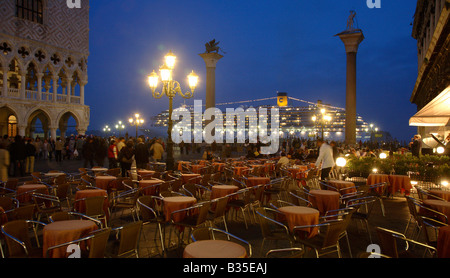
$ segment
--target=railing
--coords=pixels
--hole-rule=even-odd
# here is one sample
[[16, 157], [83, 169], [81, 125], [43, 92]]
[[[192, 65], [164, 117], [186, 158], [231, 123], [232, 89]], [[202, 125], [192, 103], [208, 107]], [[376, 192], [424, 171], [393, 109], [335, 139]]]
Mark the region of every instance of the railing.
[[[53, 93], [43, 92], [42, 91], [40, 95], [37, 91], [29, 90], [25, 90], [25, 97], [22, 97], [20, 89], [9, 88], [7, 97], [17, 99], [22, 99], [41, 102], [54, 102], [54, 97]], [[81, 96], [69, 96], [60, 94], [56, 94], [56, 103], [68, 103], [70, 100], [70, 104], [81, 104]], [[3, 88], [0, 88], [1, 96], [6, 96], [3, 93]]]

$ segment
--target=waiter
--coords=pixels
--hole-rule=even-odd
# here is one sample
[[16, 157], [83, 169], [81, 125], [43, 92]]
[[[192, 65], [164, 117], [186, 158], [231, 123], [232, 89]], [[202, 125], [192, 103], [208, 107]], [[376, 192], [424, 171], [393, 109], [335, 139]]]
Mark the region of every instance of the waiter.
[[317, 145], [319, 148], [319, 155], [315, 164], [317, 168], [321, 166], [321, 180], [323, 180], [327, 179], [329, 175], [331, 170], [335, 165], [334, 159], [333, 156], [333, 148], [329, 145], [322, 139], [318, 139], [317, 141]]

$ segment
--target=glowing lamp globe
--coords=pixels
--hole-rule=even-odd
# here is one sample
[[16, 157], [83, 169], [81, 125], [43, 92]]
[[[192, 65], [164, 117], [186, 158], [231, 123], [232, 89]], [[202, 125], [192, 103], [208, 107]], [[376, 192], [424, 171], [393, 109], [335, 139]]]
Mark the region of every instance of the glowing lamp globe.
[[347, 162], [347, 160], [345, 158], [341, 157], [339, 157], [336, 161], [336, 165], [339, 167], [345, 167]]

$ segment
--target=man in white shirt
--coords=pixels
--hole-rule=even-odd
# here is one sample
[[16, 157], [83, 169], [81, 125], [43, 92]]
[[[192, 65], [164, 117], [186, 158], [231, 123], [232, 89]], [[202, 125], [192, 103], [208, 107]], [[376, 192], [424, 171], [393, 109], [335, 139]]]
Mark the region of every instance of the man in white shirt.
[[317, 145], [320, 149], [319, 150], [319, 155], [315, 164], [317, 168], [318, 167], [321, 167], [321, 180], [325, 180], [328, 177], [331, 170], [335, 165], [335, 163], [333, 157], [333, 148], [321, 139], [318, 139], [317, 144]]

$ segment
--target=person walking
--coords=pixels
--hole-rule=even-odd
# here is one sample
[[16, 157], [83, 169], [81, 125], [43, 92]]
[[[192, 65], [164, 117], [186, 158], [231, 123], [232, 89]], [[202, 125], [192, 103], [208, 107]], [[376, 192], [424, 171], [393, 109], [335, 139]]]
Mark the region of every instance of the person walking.
[[26, 158], [25, 173], [28, 174], [33, 173], [34, 171], [34, 165], [35, 161], [36, 149], [35, 145], [33, 143], [33, 139], [28, 139], [26, 143], [26, 147], [25, 150], [26, 154]]
[[26, 154], [26, 147], [23, 138], [19, 135], [17, 135], [14, 140], [14, 141], [10, 146], [10, 158], [13, 163], [13, 169], [14, 171], [13, 176], [17, 177], [19, 175], [23, 177], [25, 174], [25, 163], [27, 155]]
[[153, 160], [156, 162], [158, 162], [162, 160], [164, 152], [164, 148], [161, 142], [162, 142], [161, 139], [157, 139], [159, 140], [156, 140], [152, 146], [151, 145], [150, 151], [153, 151]]
[[10, 163], [10, 154], [8, 150], [6, 148], [6, 144], [2, 142], [0, 144], [0, 181], [3, 182], [7, 182], [8, 180], [8, 175]]
[[139, 137], [137, 140], [136, 150], [135, 152], [136, 168], [139, 169], [146, 169], [149, 162], [149, 150], [147, 146], [144, 142], [142, 138]]
[[89, 162], [90, 167], [93, 168], [94, 166], [94, 158], [95, 150], [94, 141], [92, 137], [90, 137], [87, 142], [83, 145], [83, 149], [82, 151], [84, 159], [84, 168], [87, 168]]
[[119, 153], [118, 157], [121, 169], [122, 178], [123, 177], [127, 177], [129, 172], [130, 170], [131, 172], [131, 168], [133, 161], [133, 157], [135, 153], [133, 146], [134, 145], [132, 141], [128, 141], [124, 147], [123, 147]]
[[56, 162], [62, 162], [62, 153], [64, 149], [64, 142], [60, 139], [62, 138], [58, 137], [56, 142], [55, 143], [55, 158]]
[[108, 153], [109, 169], [112, 169], [117, 168], [118, 150], [117, 151], [116, 141], [112, 139], [108, 148]]
[[315, 164], [317, 168], [318, 167], [321, 167], [321, 180], [323, 180], [327, 179], [329, 175], [331, 170], [335, 165], [335, 164], [333, 156], [333, 148], [329, 145], [322, 139], [318, 139], [317, 141], [317, 145], [319, 148], [319, 154]]

